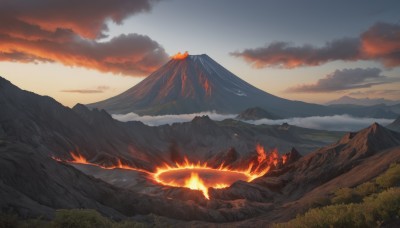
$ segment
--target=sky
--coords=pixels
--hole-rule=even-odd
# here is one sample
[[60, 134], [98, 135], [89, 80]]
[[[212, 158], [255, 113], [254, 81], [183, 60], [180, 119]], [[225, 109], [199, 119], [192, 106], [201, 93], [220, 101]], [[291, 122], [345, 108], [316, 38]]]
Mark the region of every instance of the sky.
[[0, 75], [23, 89], [52, 97], [66, 106], [96, 102], [118, 94], [132, 87], [169, 60], [174, 53], [187, 51], [191, 54], [206, 54], [247, 82], [267, 92], [284, 98], [315, 103], [323, 103], [347, 95], [359, 98], [367, 97], [400, 100], [400, 20], [400, 0], [365, 1], [361, 0], [347, 1], [307, 0], [259, 0], [248, 1], [230, 0], [135, 0], [97, 0], [96, 4], [88, 0], [0, 0]]

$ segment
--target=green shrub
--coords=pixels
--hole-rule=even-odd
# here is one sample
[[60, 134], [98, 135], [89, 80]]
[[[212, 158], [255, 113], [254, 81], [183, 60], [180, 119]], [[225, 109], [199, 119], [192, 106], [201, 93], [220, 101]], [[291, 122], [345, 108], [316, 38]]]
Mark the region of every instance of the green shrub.
[[354, 190], [355, 194], [362, 198], [363, 198], [372, 194], [375, 193], [379, 192], [379, 188], [378, 187], [375, 183], [371, 182], [367, 182], [357, 186]]
[[21, 228], [50, 228], [52, 227], [50, 222], [45, 220], [43, 220], [40, 218], [36, 219], [32, 219], [24, 220], [19, 221], [19, 223], [18, 227]]
[[148, 227], [148, 225], [141, 223], [140, 223], [133, 221], [123, 221], [119, 222], [114, 222], [111, 227], [114, 228], [144, 228]]
[[18, 226], [18, 219], [16, 215], [14, 214], [7, 213], [4, 213], [0, 214], [0, 227], [3, 228], [13, 228]]
[[89, 209], [72, 209], [68, 210], [62, 209], [64, 210], [57, 210], [55, 218], [52, 222], [52, 227], [67, 228], [73, 228], [77, 227], [84, 228], [90, 228], [94, 227], [99, 228], [105, 228], [111, 226], [111, 221], [104, 217], [100, 215], [97, 211]]
[[343, 204], [355, 202], [359, 202], [361, 201], [360, 197], [353, 189], [349, 188], [341, 188], [334, 192], [335, 196], [332, 198], [331, 202], [334, 204]]
[[273, 226], [278, 227], [354, 227], [376, 227], [389, 222], [400, 219], [400, 188], [391, 188], [381, 193], [372, 195], [372, 196], [365, 198], [364, 202], [356, 204], [353, 203], [347, 204], [332, 205], [320, 208], [315, 208], [308, 211], [303, 215], [298, 216], [294, 219], [286, 223], [276, 224]]
[[376, 178], [376, 182], [380, 187], [384, 188], [388, 188], [398, 186], [400, 186], [400, 164], [392, 164], [387, 171], [383, 174]]
[[373, 195], [364, 199], [364, 210], [366, 211], [366, 215], [370, 216], [366, 217], [369, 222], [376, 221], [382, 222], [397, 218], [398, 220], [400, 217], [400, 188], [391, 188], [381, 193]]

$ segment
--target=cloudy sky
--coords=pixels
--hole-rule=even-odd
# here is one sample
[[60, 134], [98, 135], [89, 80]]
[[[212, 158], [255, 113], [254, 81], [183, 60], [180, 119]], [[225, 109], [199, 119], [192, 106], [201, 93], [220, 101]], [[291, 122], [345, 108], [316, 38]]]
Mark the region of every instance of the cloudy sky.
[[357, 97], [381, 97], [400, 101], [400, 20], [400, 0], [360, 1], [339, 0], [335, 1], [313, 0], [261, 0], [257, 1], [221, 0], [166, 0], [162, 1], [144, 0], [99, 0], [95, 1], [83, 0], [0, 0], [0, 75], [22, 88], [53, 97], [65, 105], [72, 106], [77, 103], [88, 103], [98, 101], [120, 93], [136, 84], [153, 71], [168, 61], [169, 57], [179, 51], [187, 51], [191, 54], [206, 54], [246, 81], [272, 94], [290, 99], [321, 103], [346, 95]]

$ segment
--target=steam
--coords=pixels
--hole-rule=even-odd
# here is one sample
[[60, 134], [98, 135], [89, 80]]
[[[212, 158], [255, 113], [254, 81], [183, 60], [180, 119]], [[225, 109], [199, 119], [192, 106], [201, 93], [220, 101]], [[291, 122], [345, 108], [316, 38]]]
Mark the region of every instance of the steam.
[[[287, 123], [291, 125], [295, 125], [301, 127], [323, 130], [340, 131], [357, 131], [370, 125], [375, 122], [385, 126], [394, 121], [393, 119], [373, 118], [361, 118], [348, 115], [336, 115], [332, 116], [322, 116], [300, 117], [291, 118], [276, 120], [266, 119], [242, 121], [256, 125], [266, 124], [271, 125], [279, 125], [283, 123]], [[213, 112], [202, 112], [200, 113], [174, 115], [146, 116], [140, 116], [134, 113], [122, 114], [117, 114], [113, 115], [113, 118], [123, 122], [132, 121], [140, 121], [149, 126], [156, 126], [175, 123], [190, 122], [194, 117], [199, 116], [208, 115], [211, 120], [220, 121], [227, 119], [232, 119], [236, 117], [236, 114], [220, 114]]]

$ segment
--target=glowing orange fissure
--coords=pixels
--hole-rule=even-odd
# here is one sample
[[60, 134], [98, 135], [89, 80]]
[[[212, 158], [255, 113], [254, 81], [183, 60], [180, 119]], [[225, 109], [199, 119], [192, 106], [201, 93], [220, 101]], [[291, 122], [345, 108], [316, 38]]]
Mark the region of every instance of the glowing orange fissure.
[[[240, 180], [249, 182], [266, 174], [270, 169], [272, 165], [277, 165], [280, 160], [283, 165], [286, 161], [286, 155], [280, 157], [276, 149], [275, 149], [267, 154], [261, 145], [257, 145], [256, 148], [257, 154], [257, 158], [255, 161], [251, 162], [244, 168], [233, 168], [226, 166], [222, 163], [219, 167], [214, 168], [205, 163], [198, 162], [196, 163], [190, 162], [186, 157], [182, 163], [176, 163], [172, 166], [165, 163], [162, 167], [156, 167], [156, 172], [151, 172], [146, 170], [133, 167], [122, 163], [120, 159], [118, 159], [118, 165], [106, 166], [88, 162], [84, 156], [78, 153], [71, 152], [70, 154], [73, 160], [65, 161], [70, 163], [91, 165], [106, 169], [115, 169], [117, 168], [138, 171], [148, 174], [157, 182], [163, 185], [178, 187], [185, 187], [193, 190], [197, 190], [201, 191], [206, 199], [209, 199], [209, 188], [219, 189], [228, 187], [235, 182]], [[56, 161], [62, 161], [61, 159], [53, 157]]]

